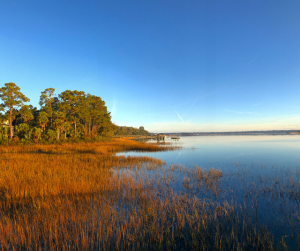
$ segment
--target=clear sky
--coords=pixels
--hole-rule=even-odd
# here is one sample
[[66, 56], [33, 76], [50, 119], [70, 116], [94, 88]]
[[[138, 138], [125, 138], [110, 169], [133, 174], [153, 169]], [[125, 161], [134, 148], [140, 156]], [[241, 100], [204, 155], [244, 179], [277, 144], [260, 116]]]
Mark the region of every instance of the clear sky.
[[54, 0], [48, 1], [0, 0], [0, 84], [14, 81], [31, 100], [31, 104], [38, 107], [40, 93], [46, 88], [54, 87], [57, 94], [65, 90], [81, 90], [101, 97], [106, 103], [108, 110], [112, 112], [112, 121], [118, 124], [137, 127], [142, 126], [151, 132], [233, 131], [279, 129], [300, 129], [300, 1], [266, 0], [198, 0], [192, 1], [174, 0], [78, 1]]

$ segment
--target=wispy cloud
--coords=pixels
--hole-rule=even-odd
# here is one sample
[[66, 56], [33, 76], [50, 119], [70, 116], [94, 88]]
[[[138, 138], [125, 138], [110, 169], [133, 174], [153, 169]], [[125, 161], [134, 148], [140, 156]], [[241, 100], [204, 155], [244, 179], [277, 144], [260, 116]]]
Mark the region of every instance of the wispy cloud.
[[117, 101], [114, 97], [113, 100], [113, 104], [111, 112], [111, 115], [112, 117], [116, 115], [117, 113]]
[[189, 109], [191, 109], [200, 98], [202, 93], [204, 92], [202, 91], [200, 91], [200, 92], [196, 98], [194, 100], [191, 105]]
[[256, 55], [247, 65], [248, 66], [260, 55]]
[[177, 115], [182, 122], [184, 123], [184, 121], [177, 111], [175, 110], [174, 110]]

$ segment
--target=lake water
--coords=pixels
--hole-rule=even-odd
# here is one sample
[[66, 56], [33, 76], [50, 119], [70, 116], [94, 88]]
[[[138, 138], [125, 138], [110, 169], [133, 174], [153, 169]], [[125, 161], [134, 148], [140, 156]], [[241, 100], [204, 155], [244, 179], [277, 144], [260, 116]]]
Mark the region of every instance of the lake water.
[[[162, 180], [170, 176], [172, 181], [165, 187], [171, 187], [177, 193], [187, 193], [192, 194], [203, 200], [207, 199], [221, 204], [227, 201], [233, 202], [237, 209], [242, 207], [248, 212], [253, 225], [265, 225], [272, 234], [277, 242], [284, 238], [291, 251], [298, 245], [297, 237], [300, 231], [300, 135], [281, 135], [269, 136], [193, 136], [181, 137], [179, 141], [165, 140], [182, 147], [178, 150], [162, 152], [127, 152], [117, 154], [128, 156], [149, 156], [163, 160], [167, 163], [159, 170], [143, 172], [158, 179], [160, 174]], [[212, 167], [222, 171], [223, 175], [217, 182], [218, 195], [215, 195], [209, 187], [205, 185], [199, 190], [193, 175], [198, 170], [195, 166], [202, 167], [207, 170]], [[189, 184], [187, 189], [184, 179]], [[177, 165], [181, 168], [172, 168]]]
[[[250, 165], [269, 167], [285, 167], [294, 168], [300, 166], [300, 135], [278, 135], [274, 136], [193, 136], [181, 137], [179, 141], [174, 142], [183, 148], [181, 149], [173, 151], [149, 153], [137, 152], [132, 152], [122, 153], [118, 155], [145, 156], [150, 156], [161, 159], [169, 164], [181, 164], [191, 166], [196, 165], [206, 167], [214, 167], [222, 169], [227, 168], [238, 163], [249, 166]], [[171, 142], [171, 140], [167, 138], [166, 142]]]

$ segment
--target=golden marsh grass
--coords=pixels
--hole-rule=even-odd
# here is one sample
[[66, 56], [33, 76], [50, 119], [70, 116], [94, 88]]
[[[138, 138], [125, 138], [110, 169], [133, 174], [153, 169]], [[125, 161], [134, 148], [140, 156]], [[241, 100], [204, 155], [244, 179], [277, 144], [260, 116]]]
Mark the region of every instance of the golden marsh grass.
[[[200, 167], [188, 168], [180, 165], [166, 166], [162, 160], [148, 157], [133, 157], [117, 156], [113, 154], [122, 151], [163, 151], [177, 149], [170, 145], [160, 145], [140, 143], [129, 140], [119, 139], [113, 142], [76, 144], [19, 146], [1, 147], [0, 168], [0, 250], [7, 250], [279, 250], [287, 248], [285, 238], [276, 241], [268, 229], [255, 220], [255, 204], [263, 193], [269, 197], [271, 192], [274, 197], [286, 193], [286, 197], [297, 196], [297, 182], [269, 181], [259, 187], [249, 186], [244, 198], [250, 199], [252, 208], [245, 204], [242, 206], [227, 198], [230, 192], [225, 189], [233, 177], [213, 168], [207, 170]], [[237, 172], [235, 177], [242, 177], [242, 173]]]

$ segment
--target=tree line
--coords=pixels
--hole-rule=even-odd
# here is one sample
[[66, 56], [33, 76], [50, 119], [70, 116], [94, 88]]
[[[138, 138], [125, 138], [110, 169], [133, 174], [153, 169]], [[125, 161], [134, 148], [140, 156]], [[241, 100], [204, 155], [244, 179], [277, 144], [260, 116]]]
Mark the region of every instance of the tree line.
[[139, 135], [150, 136], [151, 134], [149, 132], [145, 130], [143, 126], [141, 126], [138, 128], [123, 126], [118, 126], [116, 130], [115, 134], [120, 136], [133, 135]]
[[0, 143], [3, 143], [10, 139], [16, 142], [52, 142], [60, 140], [73, 140], [84, 139], [107, 140], [112, 138], [119, 131], [119, 127], [111, 122], [111, 114], [107, 110], [105, 103], [100, 97], [75, 90], [67, 90], [61, 93], [56, 96], [54, 88], [46, 88], [41, 94], [39, 104], [41, 109], [25, 104], [31, 100], [23, 94], [18, 86], [14, 83], [5, 83], [4, 87], [0, 88], [0, 97], [2, 101], [0, 105], [0, 119], [2, 124], [8, 121], [8, 126], [0, 126]]

